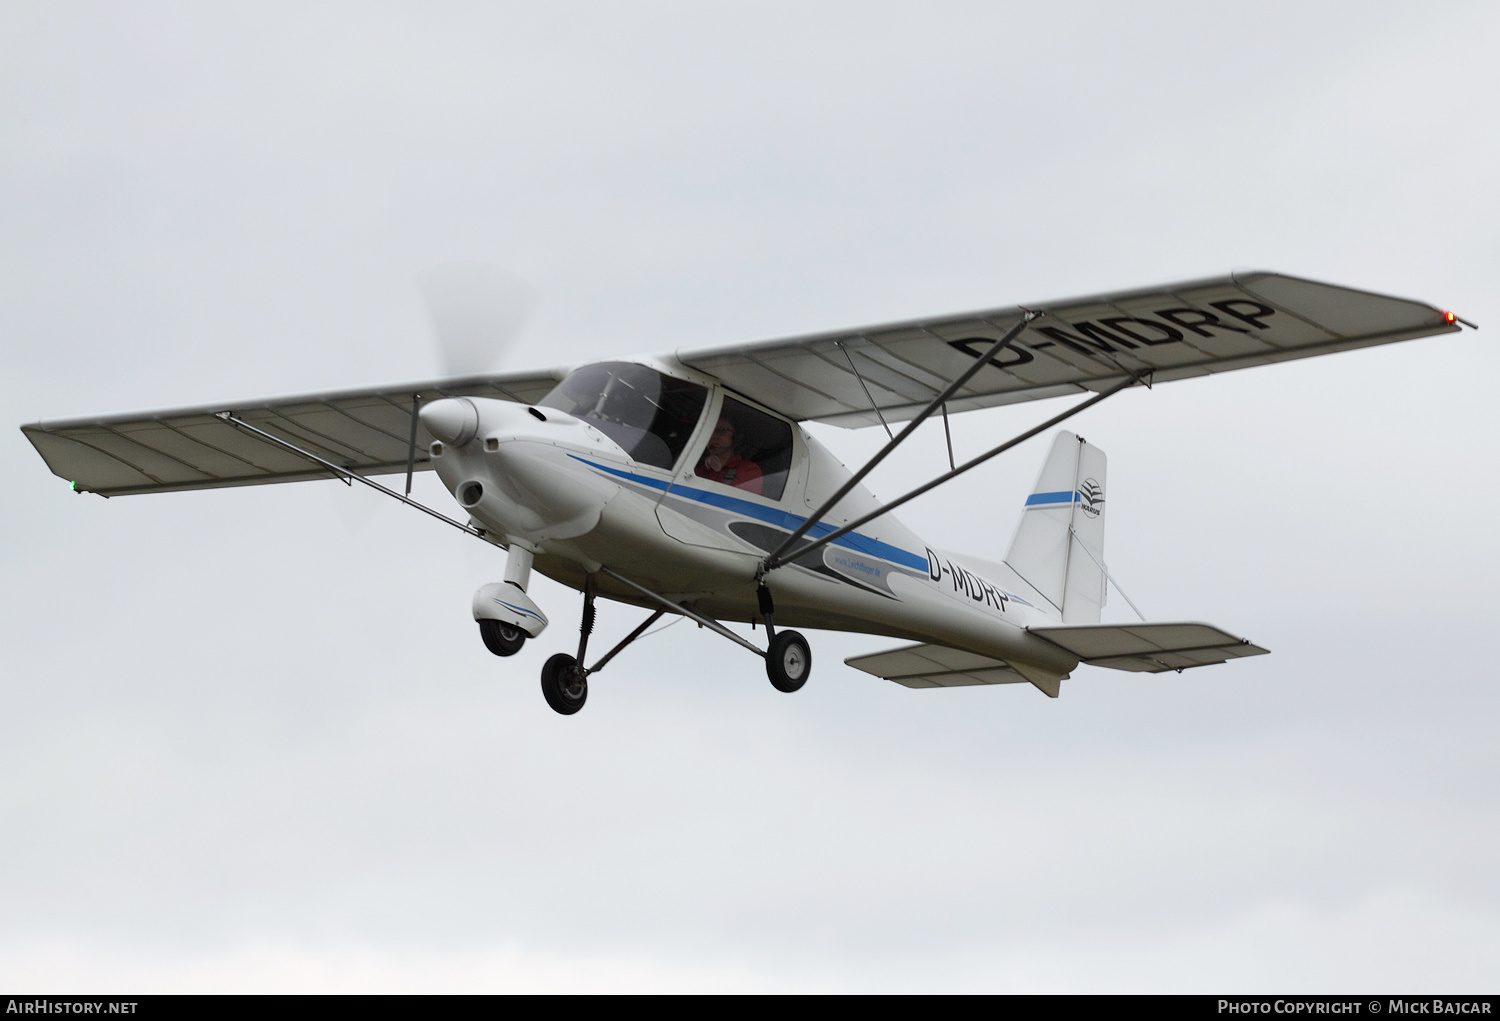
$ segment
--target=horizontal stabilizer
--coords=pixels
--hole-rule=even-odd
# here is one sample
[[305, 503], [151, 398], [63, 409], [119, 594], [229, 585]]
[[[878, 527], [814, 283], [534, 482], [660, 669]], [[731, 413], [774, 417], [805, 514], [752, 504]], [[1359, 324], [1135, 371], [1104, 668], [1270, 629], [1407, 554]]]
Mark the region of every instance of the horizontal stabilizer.
[[1068, 651], [1089, 665], [1136, 672], [1160, 672], [1221, 663], [1237, 658], [1268, 654], [1268, 650], [1207, 624], [1190, 623], [1144, 623], [1132, 625], [1093, 624], [1081, 625], [1050, 625], [1027, 628], [1030, 632]]
[[872, 654], [847, 658], [844, 663], [861, 671], [913, 688], [945, 687], [1005, 683], [1025, 683], [1027, 679], [1002, 661], [938, 645], [917, 644]]
[[1051, 697], [1057, 697], [1060, 676], [1028, 667], [1024, 675], [1003, 661], [948, 647], [929, 644], [917, 644], [872, 654], [847, 658], [844, 663], [854, 668], [911, 688], [930, 688], [1031, 682]]

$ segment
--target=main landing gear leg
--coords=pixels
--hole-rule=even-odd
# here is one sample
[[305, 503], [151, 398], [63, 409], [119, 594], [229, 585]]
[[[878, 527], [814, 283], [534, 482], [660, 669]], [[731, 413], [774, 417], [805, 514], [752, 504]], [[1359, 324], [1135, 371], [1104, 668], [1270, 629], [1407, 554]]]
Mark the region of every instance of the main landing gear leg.
[[541, 680], [543, 692], [549, 706], [561, 714], [570, 715], [581, 709], [587, 697], [587, 678], [600, 670], [665, 614], [671, 612], [685, 616], [765, 659], [768, 677], [777, 689], [784, 692], [796, 691], [804, 685], [810, 674], [811, 656], [807, 641], [795, 631], [775, 631], [774, 607], [768, 587], [760, 585], [757, 592], [759, 609], [771, 641], [769, 649], [764, 652], [716, 621], [654, 592], [605, 567], [600, 571], [658, 605], [658, 609], [591, 667], [582, 668], [594, 619], [595, 583], [592, 575], [585, 582], [579, 649], [576, 657], [561, 653], [552, 656], [543, 667]]
[[546, 660], [541, 673], [541, 687], [548, 705], [556, 712], [566, 715], [574, 714], [582, 708], [587, 698], [587, 670], [583, 669], [589, 636], [592, 631], [595, 617], [593, 576], [585, 580], [583, 612], [580, 627], [580, 637], [577, 658], [561, 652]]
[[767, 674], [771, 683], [777, 690], [788, 693], [797, 691], [804, 685], [810, 674], [811, 661], [810, 646], [797, 631], [776, 632], [774, 624], [774, 604], [769, 588], [762, 582], [757, 589], [758, 606], [770, 641], [765, 656]]

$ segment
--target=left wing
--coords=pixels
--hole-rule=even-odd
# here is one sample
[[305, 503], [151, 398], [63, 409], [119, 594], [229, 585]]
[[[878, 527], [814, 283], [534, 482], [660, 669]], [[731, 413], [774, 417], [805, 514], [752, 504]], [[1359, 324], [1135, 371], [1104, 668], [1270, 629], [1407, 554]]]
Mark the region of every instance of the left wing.
[[[481, 396], [532, 404], [558, 383], [557, 374], [531, 373], [451, 379], [301, 395], [26, 425], [21, 429], [55, 474], [73, 482], [75, 490], [107, 496], [213, 488], [333, 478], [335, 473], [214, 417], [224, 411], [361, 476], [406, 472], [416, 401], [451, 396]], [[431, 470], [427, 447], [432, 438], [419, 428], [413, 470]]]
[[1104, 389], [1142, 371], [1148, 382], [1160, 382], [1455, 331], [1460, 329], [1452, 314], [1422, 303], [1269, 272], [1249, 272], [1170, 285], [911, 321], [728, 347], [678, 352], [680, 362], [718, 378], [730, 387], [789, 417], [853, 427], [879, 424], [872, 402], [888, 422], [912, 418], [1029, 311], [1040, 312], [1016, 341], [947, 403], [952, 412]]

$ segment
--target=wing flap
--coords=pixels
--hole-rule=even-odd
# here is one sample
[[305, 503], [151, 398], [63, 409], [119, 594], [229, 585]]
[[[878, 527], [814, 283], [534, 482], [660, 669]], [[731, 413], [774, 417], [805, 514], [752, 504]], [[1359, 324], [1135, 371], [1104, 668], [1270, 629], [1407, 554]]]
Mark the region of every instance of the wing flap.
[[[558, 382], [555, 373], [544, 372], [442, 380], [345, 391], [336, 391], [22, 426], [23, 432], [56, 475], [74, 482], [76, 489], [108, 496], [239, 486], [332, 478], [333, 472], [229, 424], [214, 416], [224, 411], [362, 476], [406, 471], [413, 408], [419, 394], [424, 401], [449, 396], [480, 396], [535, 404]], [[431, 470], [426, 449], [432, 438], [419, 428], [414, 470]]]
[[[948, 403], [951, 412], [1101, 390], [1132, 374], [1147, 370], [1154, 382], [1173, 380], [1455, 331], [1460, 327], [1436, 307], [1423, 303], [1267, 272], [1250, 272], [1159, 287], [1043, 303], [1029, 308], [1042, 313], [998, 359], [979, 373]], [[678, 359], [787, 416], [853, 427], [878, 424], [871, 399], [888, 421], [911, 418], [1021, 318], [1025, 310], [1019, 306], [728, 347], [678, 352]]]
[[1161, 672], [1222, 663], [1232, 659], [1268, 654], [1269, 650], [1207, 624], [1189, 623], [1145, 623], [1133, 625], [1092, 624], [1084, 625], [1050, 625], [1027, 628], [1030, 632], [1064, 649], [1090, 665], [1135, 672]]

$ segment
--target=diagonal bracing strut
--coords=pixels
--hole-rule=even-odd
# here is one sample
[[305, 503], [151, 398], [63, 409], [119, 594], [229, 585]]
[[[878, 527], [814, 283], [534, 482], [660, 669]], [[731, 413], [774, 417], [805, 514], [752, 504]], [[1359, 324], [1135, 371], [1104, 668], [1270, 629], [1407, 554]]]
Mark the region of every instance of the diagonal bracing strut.
[[[1130, 386], [1143, 381], [1145, 372], [1128, 377], [1112, 387], [1025, 432], [865, 515], [796, 549], [791, 555], [782, 555], [779, 551], [767, 557], [761, 567], [762, 575], [840, 538], [846, 534], [990, 459], [1077, 414]], [[805, 533], [817, 519], [813, 516], [805, 522], [798, 534]], [[789, 543], [783, 543], [781, 549], [785, 548]]]
[[216, 413], [215, 417], [238, 428], [248, 431], [272, 443], [320, 465], [333, 472], [348, 486], [357, 481], [476, 537], [485, 538], [485, 532], [438, 512], [400, 493], [372, 481], [362, 476], [235, 417], [230, 411]]
[[602, 670], [604, 666], [626, 647], [639, 637], [654, 623], [668, 611], [659, 608], [655, 611], [641, 624], [624, 638], [609, 652], [591, 667], [585, 671], [585, 676], [590, 676]]
[[667, 598], [640, 585], [607, 567], [600, 566], [599, 571], [618, 581], [647, 598], [665, 610], [686, 616], [702, 626], [706, 627], [763, 658], [766, 653], [713, 619], [699, 614], [685, 606], [671, 602]]
[[1008, 331], [939, 394], [893, 438], [842, 486], [818, 508], [774, 550], [766, 557], [758, 571], [759, 576], [784, 562], [783, 554], [794, 545], [864, 478], [936, 410], [943, 406], [966, 383], [1020, 335], [1026, 326], [1041, 313], [1026, 311], [1021, 320]]

